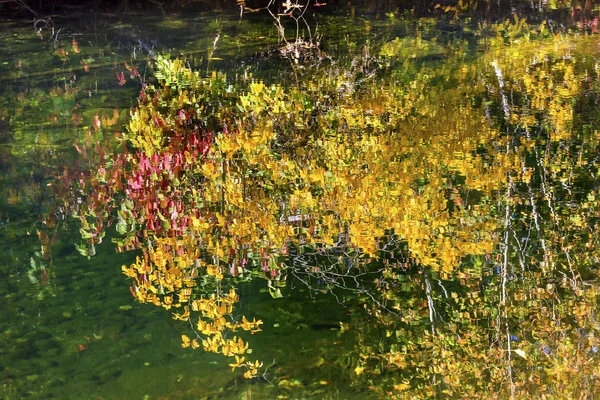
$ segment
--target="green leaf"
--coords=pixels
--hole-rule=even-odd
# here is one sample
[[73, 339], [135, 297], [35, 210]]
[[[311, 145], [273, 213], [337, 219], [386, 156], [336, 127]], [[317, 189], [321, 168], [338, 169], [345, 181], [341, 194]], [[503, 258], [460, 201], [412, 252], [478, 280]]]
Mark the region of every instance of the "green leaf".
[[117, 224], [116, 225], [116, 229], [119, 234], [124, 235], [127, 233], [127, 224], [124, 219], [120, 218]]

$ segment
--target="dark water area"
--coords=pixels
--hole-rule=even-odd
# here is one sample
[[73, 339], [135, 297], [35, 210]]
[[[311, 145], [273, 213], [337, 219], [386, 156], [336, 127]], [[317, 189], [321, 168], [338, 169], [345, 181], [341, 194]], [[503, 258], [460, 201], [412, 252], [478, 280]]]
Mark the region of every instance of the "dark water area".
[[255, 11], [209, 12], [64, 13], [51, 18], [0, 20], [0, 399], [168, 399], [595, 398], [600, 390], [598, 296], [600, 203], [598, 199], [600, 60], [597, 6], [592, 3], [523, 3], [507, 9], [494, 4], [441, 4], [424, 8], [315, 6], [303, 14], [303, 3], [284, 4], [284, 12]]

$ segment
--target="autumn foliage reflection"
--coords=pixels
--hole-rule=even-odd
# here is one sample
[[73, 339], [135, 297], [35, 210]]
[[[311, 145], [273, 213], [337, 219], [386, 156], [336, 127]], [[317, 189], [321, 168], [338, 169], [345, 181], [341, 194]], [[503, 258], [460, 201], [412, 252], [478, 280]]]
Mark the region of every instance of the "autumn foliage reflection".
[[[370, 327], [358, 318], [355, 324], [360, 345], [354, 370], [361, 376], [378, 377], [387, 384], [370, 385], [372, 389], [391, 398], [427, 398], [446, 397], [469, 398], [593, 398], [598, 391], [598, 319], [595, 311], [598, 300], [597, 187], [596, 166], [599, 135], [593, 127], [597, 114], [592, 103], [597, 97], [597, 65], [588, 60], [598, 51], [593, 38], [549, 34], [545, 23], [533, 28], [517, 18], [517, 22], [491, 26], [497, 31], [484, 56], [471, 66], [448, 76], [480, 103], [478, 113], [466, 116], [460, 105], [441, 117], [440, 125], [453, 126], [457, 114], [463, 123], [481, 118], [491, 128], [463, 140], [483, 140], [471, 152], [471, 157], [482, 157], [486, 163], [498, 166], [499, 175], [489, 176], [478, 168], [466, 169], [472, 162], [465, 163], [455, 188], [460, 200], [475, 196], [480, 199], [479, 212], [495, 217], [495, 241], [491, 249], [479, 254], [472, 252], [451, 268], [451, 278], [424, 266], [418, 276], [403, 275], [393, 266], [384, 271], [383, 295], [398, 309], [399, 316], [383, 312], [375, 306], [371, 314], [379, 317], [381, 326]], [[430, 92], [428, 103], [446, 106], [453, 98], [458, 105], [466, 95], [453, 95], [453, 89]], [[490, 185], [474, 191], [469, 186], [473, 179], [484, 179]], [[454, 153], [455, 160], [463, 160], [466, 155]], [[467, 88], [469, 80], [479, 86]], [[493, 147], [483, 151], [484, 142]]]
[[[169, 309], [175, 319], [189, 322], [191, 334], [182, 335], [182, 346], [216, 352], [232, 358], [231, 368], [243, 367], [247, 378], [256, 376], [262, 363], [245, 360], [249, 344], [228, 332], [259, 332], [261, 322], [246, 316], [233, 318], [239, 282], [262, 277], [273, 297], [282, 297], [286, 282], [293, 279], [325, 292], [344, 290], [355, 293], [370, 314], [354, 316], [354, 323], [342, 324], [341, 331], [353, 334], [360, 345], [345, 362], [354, 380], [379, 394], [397, 398], [513, 396], [591, 395], [597, 391], [597, 259], [596, 231], [598, 208], [594, 153], [599, 145], [592, 117], [586, 113], [596, 92], [597, 65], [578, 59], [578, 53], [594, 53], [588, 38], [570, 39], [549, 33], [545, 24], [533, 27], [518, 19], [514, 22], [488, 27], [495, 34], [478, 60], [467, 60], [459, 42], [435, 67], [414, 68], [403, 56], [407, 50], [397, 39], [383, 46], [370, 71], [343, 70], [333, 64], [319, 74], [305, 75], [301, 88], [266, 84], [256, 80], [234, 81], [216, 73], [205, 78], [181, 61], [159, 57], [156, 63], [157, 85], [146, 85], [122, 139], [124, 150], [103, 158], [89, 181], [81, 180], [78, 187], [87, 202], [76, 210], [84, 240], [78, 249], [91, 256], [107, 225], [114, 223], [119, 236], [114, 240], [120, 250], [141, 249], [137, 262], [122, 267], [136, 300]], [[421, 38], [410, 45], [423, 52], [430, 46]]]

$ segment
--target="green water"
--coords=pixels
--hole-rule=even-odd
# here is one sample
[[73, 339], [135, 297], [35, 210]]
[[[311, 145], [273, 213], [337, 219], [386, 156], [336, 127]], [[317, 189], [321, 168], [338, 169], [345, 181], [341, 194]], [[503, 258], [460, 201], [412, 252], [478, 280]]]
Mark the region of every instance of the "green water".
[[[180, 337], [186, 327], [172, 320], [168, 312], [132, 302], [127, 279], [121, 273], [121, 266], [133, 260], [133, 254], [116, 254], [108, 238], [97, 248], [98, 256], [88, 259], [78, 254], [73, 245], [79, 233], [74, 220], [56, 205], [52, 186], [63, 167], [75, 169], [81, 163], [72, 143], [82, 138], [83, 126], [90, 126], [95, 116], [113, 118], [117, 112], [116, 129], [123, 126], [142, 86], [139, 77], [131, 78], [123, 63], [136, 67], [143, 77], [150, 76], [151, 50], [186, 55], [197, 68], [227, 70], [232, 74], [270, 75], [276, 67], [262, 53], [278, 44], [273, 26], [263, 21], [253, 22], [226, 16], [173, 17], [151, 16], [116, 18], [86, 15], [78, 18], [54, 20], [54, 27], [41, 22], [34, 28], [30, 22], [2, 22], [0, 39], [3, 52], [0, 77], [3, 87], [1, 101], [0, 162], [2, 261], [0, 368], [2, 384], [0, 397], [8, 399], [35, 398], [43, 399], [246, 398], [273, 398], [280, 395], [350, 398], [360, 391], [350, 387], [341, 370], [331, 368], [317, 374], [311, 366], [339, 349], [340, 356], [351, 351], [334, 329], [347, 311], [332, 298], [321, 295], [312, 300], [305, 288], [294, 298], [274, 302], [268, 293], [242, 287], [241, 311], [265, 321], [263, 336], [252, 346], [269, 367], [265, 376], [284, 380], [284, 385], [248, 381], [231, 372], [224, 357], [181, 349]], [[57, 235], [48, 260], [42, 257], [37, 231]], [[221, 35], [214, 57], [223, 58], [207, 64], [207, 49], [213, 45], [216, 35]], [[314, 307], [329, 309], [326, 315], [312, 315]], [[116, 71], [126, 73], [126, 83], [120, 86]], [[277, 59], [277, 65], [288, 63]]]
[[[307, 18], [312, 27], [319, 26], [320, 52], [297, 58], [280, 58], [277, 30], [267, 15], [146, 15], [128, 16], [78, 15], [42, 23], [0, 21], [0, 248], [0, 399], [340, 399], [391, 398], [461, 398], [458, 392], [443, 391], [453, 375], [463, 379], [466, 397], [484, 396], [476, 381], [490, 379], [500, 397], [529, 398], [545, 393], [552, 398], [568, 398], [574, 393], [593, 393], [598, 386], [598, 250], [598, 110], [597, 63], [599, 59], [598, 42], [589, 19], [554, 28], [573, 44], [570, 54], [549, 54], [548, 76], [564, 60], [574, 60], [574, 78], [584, 89], [559, 104], [574, 107], [573, 117], [564, 129], [559, 108], [545, 115], [550, 101], [534, 106], [535, 89], [504, 86], [489, 62], [480, 61], [487, 55], [495, 28], [481, 29], [483, 19], [442, 15], [419, 19], [410, 13], [368, 14], [352, 10]], [[463, 101], [479, 111], [474, 118], [501, 132], [493, 141], [482, 140], [469, 151], [492, 165], [513, 145], [516, 159], [511, 178], [496, 184], [490, 171], [489, 189], [483, 184], [457, 198], [472, 177], [461, 169], [450, 185], [440, 190], [450, 214], [463, 202], [489, 211], [489, 215], [472, 214], [477, 221], [496, 221], [453, 240], [476, 243], [449, 272], [441, 267], [432, 269], [397, 254], [373, 262], [377, 266], [398, 263], [394, 275], [361, 282], [372, 297], [356, 290], [328, 292], [316, 274], [304, 286], [299, 274], [290, 278], [281, 298], [273, 299], [262, 279], [239, 285], [240, 302], [234, 312], [263, 321], [263, 332], [242, 336], [252, 344], [248, 358], [263, 360], [260, 378], [245, 380], [224, 356], [181, 348], [181, 335], [190, 333], [187, 324], [172, 319], [168, 311], [132, 300], [129, 280], [120, 272], [139, 252], [116, 253], [110, 239], [117, 235], [113, 226], [90, 259], [79, 254], [73, 244], [81, 242], [78, 222], [70, 215], [78, 202], [85, 202], [59, 184], [101, 164], [106, 148], [123, 151], [121, 137], [144, 82], [152, 82], [156, 53], [185, 58], [187, 65], [207, 76], [214, 70], [224, 72], [232, 86], [251, 76], [266, 83], [309, 90], [311, 78], [326, 70], [339, 95], [361, 97], [359, 83], [378, 78], [381, 85], [402, 86], [430, 74], [432, 87], [452, 91], [459, 70], [489, 68], [479, 95], [468, 92]], [[499, 346], [494, 363], [511, 378], [498, 383], [493, 372], [483, 378], [471, 369], [453, 371], [450, 365], [479, 365], [486, 350]], [[431, 176], [411, 175], [416, 196], [425, 192], [439, 171], [434, 169]], [[524, 120], [510, 120], [505, 108], [521, 117], [533, 114], [540, 122], [532, 128], [523, 128]], [[526, 35], [505, 29], [506, 49], [515, 48]], [[534, 27], [557, 12], [532, 12], [528, 19]], [[568, 86], [562, 69], [556, 78], [543, 77], [532, 85], [557, 78], [560, 89]], [[105, 127], [90, 142], [88, 133], [97, 120]], [[496, 241], [486, 252], [477, 248], [488, 234]], [[378, 300], [402, 305], [371, 312]], [[436, 155], [414, 151], [413, 156], [429, 163]], [[353, 71], [344, 87], [335, 71]], [[393, 355], [402, 353], [410, 361], [393, 363]], [[431, 331], [445, 341], [434, 349]], [[518, 175], [520, 168], [532, 170], [533, 179]], [[441, 130], [448, 117], [435, 113]], [[435, 137], [431, 143], [447, 140], [452, 149], [452, 138]], [[540, 43], [551, 41], [552, 33], [539, 37]], [[457, 162], [466, 158], [459, 150], [454, 150]], [[529, 68], [545, 64], [534, 57]], [[564, 131], [569, 134], [556, 140], [550, 137]], [[395, 160], [400, 163], [412, 155], [402, 154]], [[321, 263], [322, 253], [307, 262]], [[395, 386], [404, 382], [413, 392]], [[439, 369], [435, 360], [448, 359]], [[424, 365], [437, 365], [432, 373]], [[382, 96], [393, 92], [384, 86]]]

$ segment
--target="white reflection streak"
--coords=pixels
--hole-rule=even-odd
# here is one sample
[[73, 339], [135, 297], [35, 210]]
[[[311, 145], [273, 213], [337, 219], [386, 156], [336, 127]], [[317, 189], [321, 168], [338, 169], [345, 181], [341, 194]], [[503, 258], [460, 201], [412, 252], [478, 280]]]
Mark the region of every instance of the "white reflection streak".
[[504, 91], [505, 83], [502, 72], [500, 68], [497, 60], [493, 60], [492, 65], [494, 68], [498, 81], [500, 92], [502, 99], [503, 108], [505, 116], [507, 123], [510, 116], [510, 108], [507, 97]]

